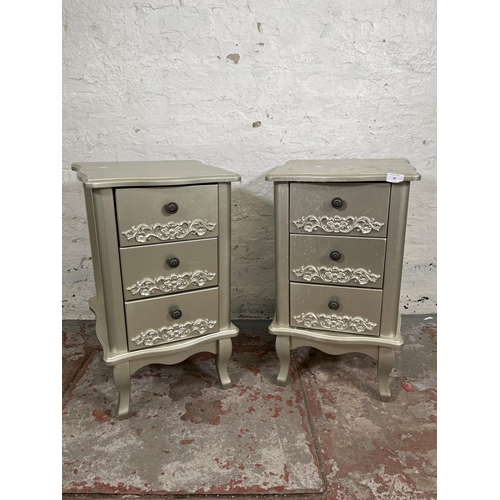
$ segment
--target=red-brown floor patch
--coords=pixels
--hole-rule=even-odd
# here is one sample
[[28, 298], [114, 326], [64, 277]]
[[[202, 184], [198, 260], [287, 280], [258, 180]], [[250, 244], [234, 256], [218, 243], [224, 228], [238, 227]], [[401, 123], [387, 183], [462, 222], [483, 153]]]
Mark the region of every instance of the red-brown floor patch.
[[[399, 498], [409, 500], [436, 499], [436, 399], [435, 328], [426, 327], [422, 329], [420, 323], [412, 323], [412, 318], [404, 317], [402, 332], [406, 343], [396, 354], [395, 368], [390, 375], [391, 402], [383, 403], [379, 400], [375, 362], [368, 356], [354, 353], [337, 356], [330, 356], [312, 348], [300, 348], [294, 351], [311, 414], [313, 428], [322, 452], [321, 458], [325, 468], [325, 479], [331, 500], [362, 500]], [[403, 381], [410, 384], [413, 390], [409, 391], [402, 386]]]
[[75, 383], [63, 412], [63, 493], [128, 494], [279, 494], [324, 491], [324, 486], [315, 452], [300, 384], [296, 380], [283, 389], [274, 383], [280, 363], [270, 348], [255, 347], [251, 341], [243, 350], [236, 349], [228, 366], [234, 387], [221, 390], [212, 354], [195, 355], [181, 364], [168, 366], [151, 365], [138, 371], [132, 379], [132, 417], [124, 421], [117, 420], [115, 410], [117, 395], [110, 368], [104, 365], [100, 353], [94, 356], [83, 375]]
[[279, 366], [273, 340], [261, 323], [247, 322], [247, 328], [234, 340], [229, 369], [233, 387], [225, 391], [220, 388], [212, 354], [199, 354], [177, 365], [168, 366], [152, 365], [137, 372], [132, 381], [132, 417], [124, 422], [116, 419], [117, 392], [113, 382], [111, 368], [105, 366], [90, 322], [64, 322], [63, 361], [70, 364], [63, 373], [63, 495], [68, 500], [77, 496], [89, 500], [149, 495], [154, 498], [169, 494], [204, 499], [213, 494], [224, 500], [242, 494], [253, 500], [263, 495], [284, 496], [291, 500], [374, 500], [381, 499], [432, 500], [437, 498], [436, 435], [436, 353], [437, 332], [435, 318], [430, 321], [423, 316], [402, 316], [402, 334], [405, 344], [396, 354], [396, 365], [390, 376], [391, 401], [383, 404], [379, 399], [375, 362], [366, 355], [352, 353], [339, 356], [330, 356], [307, 346], [294, 350], [288, 385], [284, 388], [275, 385]]
[[95, 323], [87, 321], [64, 321], [62, 352], [63, 357], [62, 370], [62, 382], [63, 392], [67, 389], [85, 363], [91, 353], [100, 350], [100, 346], [94, 332]]

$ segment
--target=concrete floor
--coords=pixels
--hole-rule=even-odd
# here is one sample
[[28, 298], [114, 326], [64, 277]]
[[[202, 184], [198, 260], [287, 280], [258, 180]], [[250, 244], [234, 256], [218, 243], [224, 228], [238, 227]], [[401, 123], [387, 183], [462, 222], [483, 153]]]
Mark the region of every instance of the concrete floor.
[[367, 356], [355, 353], [332, 357], [308, 346], [294, 350], [288, 385], [284, 388], [274, 384], [280, 366], [274, 348], [274, 337], [267, 333], [267, 321], [235, 321], [242, 331], [234, 343], [228, 370], [234, 385], [226, 391], [220, 388], [212, 354], [202, 352], [175, 366], [151, 365], [135, 372], [132, 383], [132, 417], [124, 421], [117, 420], [115, 413], [117, 395], [110, 368], [104, 365], [93, 323], [85, 321], [63, 321], [63, 447], [62, 490], [64, 499], [147, 498], [151, 500], [181, 498], [257, 499], [263, 498], [359, 500], [370, 499], [436, 499], [436, 394], [437, 316], [403, 316], [402, 331], [405, 344], [396, 354], [396, 363], [390, 377], [392, 399], [388, 404], [379, 401], [375, 362]]

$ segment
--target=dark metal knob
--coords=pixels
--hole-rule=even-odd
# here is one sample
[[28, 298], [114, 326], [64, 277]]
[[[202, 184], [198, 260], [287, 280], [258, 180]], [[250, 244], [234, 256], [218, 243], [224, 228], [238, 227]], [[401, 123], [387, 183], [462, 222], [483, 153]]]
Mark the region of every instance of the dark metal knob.
[[178, 210], [178, 204], [174, 202], [169, 202], [165, 207], [166, 211], [171, 214], [175, 214]]
[[179, 259], [174, 257], [174, 258], [169, 259], [167, 260], [167, 264], [172, 268], [176, 268], [180, 265], [180, 261]]
[[328, 304], [329, 309], [333, 310], [337, 310], [339, 307], [339, 303], [336, 301], [330, 301]]
[[332, 251], [330, 254], [330, 256], [331, 260], [336, 261], [340, 260], [341, 256], [341, 253], [337, 251]]
[[332, 207], [337, 208], [337, 209], [343, 206], [343, 201], [341, 198], [337, 197], [333, 199], [331, 203]]
[[182, 316], [182, 311], [177, 309], [175, 310], [174, 310], [170, 313], [172, 318], [175, 319], [180, 319]]

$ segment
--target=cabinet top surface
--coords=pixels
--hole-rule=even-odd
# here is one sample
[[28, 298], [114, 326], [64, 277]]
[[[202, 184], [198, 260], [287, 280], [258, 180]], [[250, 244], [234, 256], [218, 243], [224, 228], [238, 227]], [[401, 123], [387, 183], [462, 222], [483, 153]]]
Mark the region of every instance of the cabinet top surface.
[[189, 160], [179, 161], [130, 161], [108, 162], [76, 162], [71, 165], [72, 169], [77, 172], [77, 177], [86, 187], [95, 188], [146, 186], [156, 186], [209, 183], [228, 182], [235, 182], [241, 179], [239, 175], [219, 168], [203, 164], [197, 161]]
[[321, 160], [293, 160], [275, 169], [266, 176], [266, 181], [317, 182], [369, 182], [386, 181], [388, 173], [404, 175], [404, 181], [413, 181], [420, 180], [421, 176], [411, 164], [405, 158], [393, 158], [389, 159], [343, 159]]

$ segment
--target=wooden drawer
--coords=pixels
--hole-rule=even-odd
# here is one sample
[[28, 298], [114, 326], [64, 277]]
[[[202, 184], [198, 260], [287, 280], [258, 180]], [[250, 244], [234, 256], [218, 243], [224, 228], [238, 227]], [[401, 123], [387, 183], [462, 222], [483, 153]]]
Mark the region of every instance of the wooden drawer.
[[[290, 287], [290, 326], [301, 328], [350, 333], [373, 336], [379, 336], [382, 296], [382, 290], [366, 289], [321, 285], [315, 285], [292, 283]], [[335, 302], [339, 305], [335, 311], [329, 307], [330, 302]]]
[[[129, 351], [135, 350], [177, 341], [218, 331], [219, 327], [218, 320], [218, 287], [213, 289], [187, 292], [174, 295], [127, 302], [125, 306]], [[172, 311], [181, 311], [182, 315], [179, 319], [172, 319]]]
[[[290, 233], [332, 234], [362, 237], [385, 237], [386, 235], [389, 202], [391, 185], [387, 183], [292, 183], [290, 185]], [[338, 209], [331, 205], [334, 199], [341, 200], [341, 205]]]
[[[115, 193], [119, 238], [119, 242], [121, 247], [159, 243], [170, 241], [188, 240], [218, 236], [218, 186], [214, 184], [172, 187], [117, 189]], [[167, 209], [171, 207], [172, 213]]]
[[345, 285], [355, 287], [382, 288], [386, 240], [378, 238], [368, 238], [364, 239], [348, 237], [328, 236], [314, 236], [291, 234], [290, 239], [290, 281], [324, 284]]
[[217, 238], [211, 238], [198, 241], [191, 241], [161, 244], [149, 246], [121, 248], [120, 253], [124, 296], [125, 300], [132, 300], [215, 286], [218, 284], [217, 265]]

